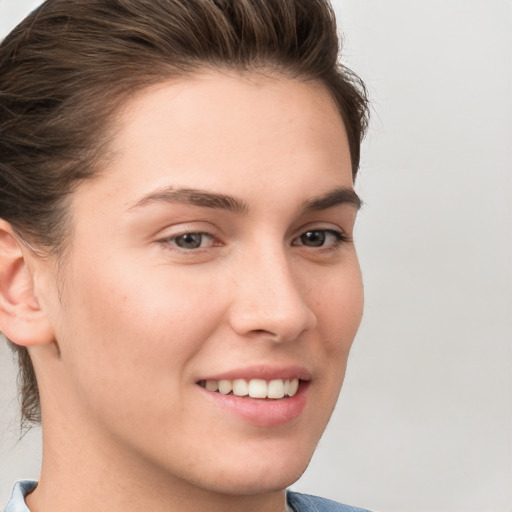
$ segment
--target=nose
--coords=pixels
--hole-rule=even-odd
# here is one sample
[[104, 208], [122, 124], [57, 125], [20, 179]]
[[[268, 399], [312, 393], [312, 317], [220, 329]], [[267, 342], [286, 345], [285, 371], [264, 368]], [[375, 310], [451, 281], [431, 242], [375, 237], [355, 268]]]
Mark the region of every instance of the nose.
[[235, 277], [236, 287], [234, 298], [229, 311], [229, 321], [234, 331], [243, 336], [261, 335], [277, 342], [283, 342], [296, 339], [305, 331], [313, 329], [317, 322], [316, 316], [305, 301], [306, 290], [292, 270], [284, 251], [266, 251], [265, 255], [260, 252], [250, 258], [245, 258], [240, 270]]

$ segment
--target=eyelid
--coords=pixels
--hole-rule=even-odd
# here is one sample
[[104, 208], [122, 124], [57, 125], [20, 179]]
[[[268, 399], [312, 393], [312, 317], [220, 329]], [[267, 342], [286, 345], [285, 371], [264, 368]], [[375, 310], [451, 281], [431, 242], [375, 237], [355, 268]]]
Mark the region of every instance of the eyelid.
[[348, 239], [351, 238], [351, 223], [342, 219], [331, 220], [323, 219], [325, 220], [319, 219], [304, 223], [293, 230], [293, 239], [299, 237], [309, 231], [325, 231], [339, 234]]
[[[192, 255], [200, 252], [209, 250], [213, 247], [217, 247], [222, 246], [221, 235], [216, 227], [207, 222], [200, 221], [184, 222], [169, 226], [159, 232], [154, 241], [165, 249], [177, 253]], [[181, 247], [175, 242], [176, 239], [187, 234], [195, 234], [211, 238], [211, 242], [204, 246], [189, 249]]]
[[176, 240], [187, 235], [198, 235], [204, 238], [210, 238], [213, 243], [216, 238], [212, 233], [204, 231], [196, 230], [186, 230], [188, 231], [183, 231], [175, 234], [171, 234], [167, 236], [159, 238], [158, 242], [167, 243], [171, 243]]
[[168, 239], [191, 233], [204, 233], [215, 237], [220, 236], [219, 229], [211, 223], [203, 220], [191, 221], [177, 222], [173, 224], [169, 224], [160, 229], [155, 233], [154, 238], [163, 239]]

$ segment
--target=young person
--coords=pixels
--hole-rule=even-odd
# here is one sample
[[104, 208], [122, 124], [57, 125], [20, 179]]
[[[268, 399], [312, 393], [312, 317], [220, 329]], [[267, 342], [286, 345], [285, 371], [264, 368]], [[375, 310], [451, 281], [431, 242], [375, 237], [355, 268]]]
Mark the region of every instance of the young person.
[[367, 102], [362, 82], [339, 62], [336, 24], [329, 4], [320, 0], [47, 0], [4, 39], [0, 52], [0, 328], [15, 349], [20, 364], [23, 417], [26, 423], [43, 423], [43, 461], [40, 482], [18, 482], [5, 512], [116, 511], [348, 511], [357, 509], [285, 490], [304, 472], [335, 405], [344, 376], [348, 354], [362, 315], [362, 284], [352, 233], [360, 201], [353, 188], [367, 116]]

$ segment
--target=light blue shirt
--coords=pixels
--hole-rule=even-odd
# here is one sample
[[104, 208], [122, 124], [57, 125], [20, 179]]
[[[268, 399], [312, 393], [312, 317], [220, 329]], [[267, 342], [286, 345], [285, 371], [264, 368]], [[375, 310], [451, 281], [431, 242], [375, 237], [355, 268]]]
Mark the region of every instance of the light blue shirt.
[[16, 482], [10, 499], [4, 512], [30, 512], [25, 502], [25, 496], [35, 489], [37, 482], [25, 480]]
[[[370, 512], [365, 510], [345, 505], [326, 499], [299, 493], [288, 491], [287, 496], [288, 505], [293, 512]], [[15, 484], [12, 495], [4, 512], [30, 512], [25, 502], [25, 496], [35, 489], [37, 482], [33, 481], [20, 481]]]

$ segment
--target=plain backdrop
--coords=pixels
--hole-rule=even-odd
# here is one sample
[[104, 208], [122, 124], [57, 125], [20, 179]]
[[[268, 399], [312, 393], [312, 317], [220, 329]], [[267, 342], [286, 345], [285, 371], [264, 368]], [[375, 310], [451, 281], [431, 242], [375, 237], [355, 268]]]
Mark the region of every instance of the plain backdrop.
[[[344, 60], [366, 80], [373, 103], [373, 119], [356, 188], [365, 202], [357, 226], [357, 240], [364, 277], [366, 296], [365, 316], [350, 358], [348, 372], [338, 407], [307, 473], [293, 488], [382, 512], [511, 512], [512, 504], [512, 4], [510, 0], [341, 0], [333, 2], [344, 37]], [[19, 442], [14, 368], [5, 343], [0, 343], [0, 505], [7, 501], [13, 481], [19, 478], [37, 478], [40, 461], [40, 432], [36, 429]], [[27, 0], [0, 0], [0, 32], [2, 36], [39, 2]]]

